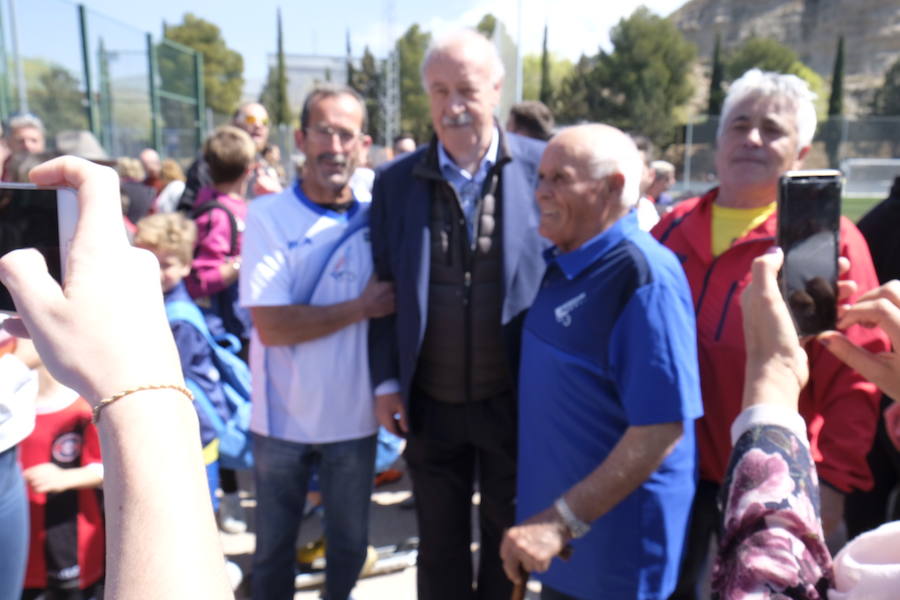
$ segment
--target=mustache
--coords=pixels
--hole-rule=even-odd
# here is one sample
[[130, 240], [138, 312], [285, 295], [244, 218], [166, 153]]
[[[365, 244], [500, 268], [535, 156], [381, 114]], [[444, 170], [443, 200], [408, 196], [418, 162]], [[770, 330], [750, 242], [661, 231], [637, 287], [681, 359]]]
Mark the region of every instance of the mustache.
[[464, 112], [456, 116], [444, 116], [441, 120], [442, 125], [446, 127], [459, 127], [468, 125], [472, 123], [473, 119], [469, 112]]
[[316, 159], [317, 163], [329, 162], [336, 163], [342, 166], [346, 165], [349, 159], [347, 155], [343, 153], [333, 153], [327, 152], [319, 155]]

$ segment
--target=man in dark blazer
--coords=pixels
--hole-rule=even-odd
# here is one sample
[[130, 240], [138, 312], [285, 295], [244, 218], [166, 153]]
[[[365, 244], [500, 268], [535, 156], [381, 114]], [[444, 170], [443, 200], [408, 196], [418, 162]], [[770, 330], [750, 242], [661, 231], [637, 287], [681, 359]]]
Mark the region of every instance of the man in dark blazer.
[[[370, 362], [379, 421], [390, 430], [407, 437], [405, 456], [412, 476], [419, 528], [418, 589], [419, 599], [508, 599], [511, 589], [499, 558], [499, 545], [504, 529], [512, 525], [514, 517], [517, 418], [515, 385], [522, 320], [536, 293], [545, 267], [540, 253], [547, 244], [537, 233], [538, 212], [533, 201], [537, 167], [545, 144], [501, 131], [494, 118], [503, 76], [503, 66], [492, 44], [474, 31], [460, 31], [434, 44], [423, 61], [422, 74], [436, 134], [431, 143], [381, 169], [374, 183], [370, 235], [378, 278], [395, 282], [397, 314], [370, 323]], [[476, 476], [480, 493], [480, 564], [474, 590], [471, 554], [471, 503]]]

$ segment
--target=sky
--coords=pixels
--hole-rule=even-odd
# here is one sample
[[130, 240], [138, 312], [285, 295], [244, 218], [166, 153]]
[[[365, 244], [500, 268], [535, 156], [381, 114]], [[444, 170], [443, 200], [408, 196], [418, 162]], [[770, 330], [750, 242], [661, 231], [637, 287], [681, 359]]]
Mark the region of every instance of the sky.
[[[642, 4], [661, 15], [668, 15], [686, 0], [621, 0], [614, 2], [575, 0], [457, 0], [453, 2], [424, 2], [420, 0], [339, 0], [331, 2], [305, 2], [298, 0], [255, 0], [244, 2], [233, 0], [81, 0], [90, 12], [100, 13], [120, 23], [160, 36], [163, 21], [172, 24], [180, 23], [184, 12], [191, 12], [220, 26], [226, 44], [243, 55], [247, 93], [256, 94], [267, 73], [267, 56], [276, 50], [276, 10], [280, 5], [282, 12], [286, 53], [344, 55], [348, 29], [354, 54], [359, 55], [367, 44], [377, 57], [383, 57], [395, 39], [414, 23], [437, 36], [460, 27], [476, 25], [483, 15], [490, 12], [502, 20], [515, 41], [519, 22], [525, 54], [540, 53], [544, 23], [548, 25], [550, 50], [561, 57], [576, 60], [582, 53], [595, 54], [599, 46], [609, 49], [608, 30]], [[19, 20], [46, 19], [53, 9], [74, 6], [73, 0], [15, 0]]]

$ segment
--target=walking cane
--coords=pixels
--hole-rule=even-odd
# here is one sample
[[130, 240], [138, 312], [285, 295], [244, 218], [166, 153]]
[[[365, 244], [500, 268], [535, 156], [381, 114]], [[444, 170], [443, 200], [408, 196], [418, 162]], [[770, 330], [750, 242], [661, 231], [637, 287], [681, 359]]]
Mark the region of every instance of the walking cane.
[[[525, 596], [527, 583], [530, 575], [520, 564], [519, 567], [520, 582], [514, 584], [511, 596], [511, 600], [524, 600]], [[572, 554], [572, 546], [568, 544], [562, 548], [558, 555], [563, 560], [569, 560]]]

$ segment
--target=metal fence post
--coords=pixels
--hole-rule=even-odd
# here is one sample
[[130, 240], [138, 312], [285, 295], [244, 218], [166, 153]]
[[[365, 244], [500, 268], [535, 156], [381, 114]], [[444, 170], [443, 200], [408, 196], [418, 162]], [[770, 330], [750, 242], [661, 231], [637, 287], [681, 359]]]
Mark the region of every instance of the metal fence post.
[[5, 122], [10, 115], [9, 78], [8, 65], [6, 53], [6, 46], [4, 22], [2, 12], [2, 6], [0, 6], [0, 121]]
[[149, 72], [148, 77], [148, 89], [150, 96], [151, 146], [158, 152], [160, 151], [162, 146], [160, 122], [160, 103], [157, 85], [157, 59], [156, 48], [150, 33], [146, 33], [146, 40]]
[[86, 108], [89, 128], [94, 135], [99, 139], [100, 135], [96, 101], [92, 84], [89, 50], [86, 7], [82, 4], [78, 4], [78, 10], [82, 50], [83, 70], [86, 98]]
[[196, 50], [194, 54], [195, 76], [195, 88], [196, 104], [195, 109], [197, 145], [199, 147], [205, 136], [204, 128], [205, 112], [205, 101], [203, 77], [203, 55]]
[[683, 180], [684, 182], [684, 190], [691, 190], [692, 151], [693, 137], [693, 119], [691, 118], [686, 125], [685, 140], [685, 154]]

